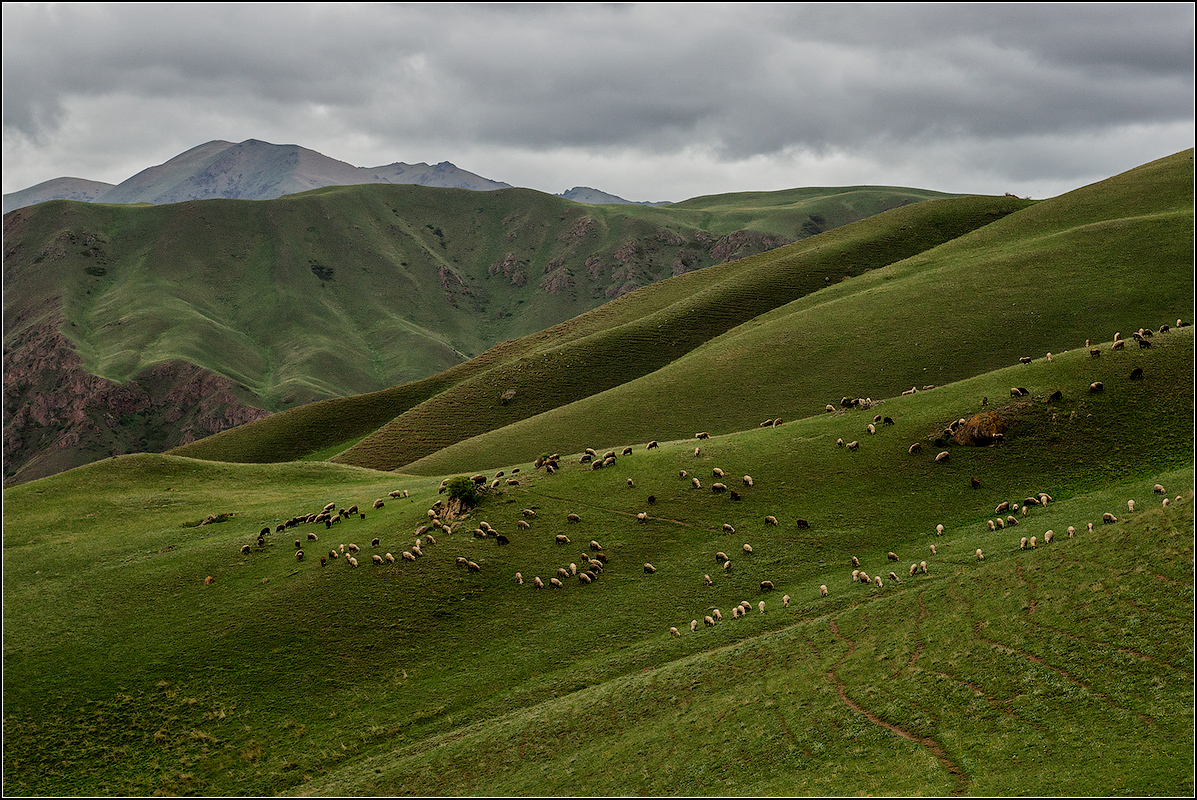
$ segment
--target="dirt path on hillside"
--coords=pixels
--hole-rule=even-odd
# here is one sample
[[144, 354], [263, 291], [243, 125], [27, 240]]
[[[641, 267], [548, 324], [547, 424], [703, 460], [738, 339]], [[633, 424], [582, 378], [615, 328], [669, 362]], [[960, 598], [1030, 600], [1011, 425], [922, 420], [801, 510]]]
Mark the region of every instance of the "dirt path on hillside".
[[855, 651], [855, 641], [845, 638], [840, 632], [834, 617], [829, 620], [830, 630], [836, 638], [848, 643], [848, 649], [827, 674], [827, 679], [836, 686], [839, 697], [849, 708], [864, 716], [871, 722], [900, 736], [923, 746], [936, 757], [954, 779], [956, 785], [951, 794], [955, 796], [963, 795], [969, 780], [963, 769], [948, 757], [942, 746], [935, 740], [930, 737], [920, 737], [898, 726], [883, 719], [859, 705], [848, 697], [845, 684], [836, 677], [836, 669]]

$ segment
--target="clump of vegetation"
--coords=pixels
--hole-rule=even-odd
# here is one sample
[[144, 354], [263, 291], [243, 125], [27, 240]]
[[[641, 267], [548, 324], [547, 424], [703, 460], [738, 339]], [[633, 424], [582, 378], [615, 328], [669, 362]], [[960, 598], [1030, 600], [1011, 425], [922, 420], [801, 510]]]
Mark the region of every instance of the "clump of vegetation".
[[446, 490], [451, 502], [456, 501], [462, 506], [463, 510], [477, 505], [481, 498], [480, 489], [468, 476], [460, 475], [449, 480]]

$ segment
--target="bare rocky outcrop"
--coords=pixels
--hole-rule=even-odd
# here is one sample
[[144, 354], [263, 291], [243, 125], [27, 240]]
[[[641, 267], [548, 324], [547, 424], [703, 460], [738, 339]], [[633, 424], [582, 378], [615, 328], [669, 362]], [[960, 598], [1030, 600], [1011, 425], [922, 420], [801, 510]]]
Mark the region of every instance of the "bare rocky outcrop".
[[33, 480], [110, 456], [136, 452], [159, 452], [268, 415], [266, 411], [247, 405], [234, 382], [193, 364], [177, 361], [154, 365], [122, 385], [88, 373], [70, 341], [61, 333], [62, 317], [54, 312], [6, 337], [4, 353], [4, 484]]

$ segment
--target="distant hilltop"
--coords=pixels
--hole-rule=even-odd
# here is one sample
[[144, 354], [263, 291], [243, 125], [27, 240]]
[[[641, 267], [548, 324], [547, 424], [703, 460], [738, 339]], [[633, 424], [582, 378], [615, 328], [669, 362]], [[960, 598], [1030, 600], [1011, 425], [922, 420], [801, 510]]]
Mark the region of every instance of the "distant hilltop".
[[[118, 185], [72, 177], [57, 178], [3, 196], [3, 212], [58, 199], [86, 202], [127, 204], [142, 203], [157, 205], [191, 200], [220, 198], [231, 199], [264, 200], [330, 186], [388, 183], [487, 191], [514, 187], [510, 184], [485, 178], [443, 161], [435, 165], [396, 163], [375, 167], [357, 167], [295, 144], [278, 145], [254, 139], [238, 143], [216, 140], [197, 146], [161, 164], [143, 170]], [[617, 196], [586, 187], [576, 187], [559, 196], [578, 202], [592, 204], [631, 203]]]

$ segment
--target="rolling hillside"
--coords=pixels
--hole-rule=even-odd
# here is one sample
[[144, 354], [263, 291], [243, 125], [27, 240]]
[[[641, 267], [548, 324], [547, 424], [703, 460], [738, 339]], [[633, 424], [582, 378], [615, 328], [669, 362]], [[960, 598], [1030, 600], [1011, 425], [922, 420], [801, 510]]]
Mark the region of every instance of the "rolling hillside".
[[[1127, 331], [1192, 314], [1193, 301], [1193, 152], [1188, 151], [1038, 204], [1010, 198], [953, 198], [896, 209], [766, 253], [655, 284], [577, 318], [500, 347], [435, 379], [359, 398], [307, 406], [179, 448], [178, 454], [219, 460], [269, 462], [312, 456], [349, 464], [430, 474], [487, 468], [552, 452], [753, 427], [764, 419], [809, 417], [847, 396], [882, 398], [995, 370], [1020, 358], [1076, 349], [1095, 331]], [[695, 214], [716, 200], [695, 200]]]
[[471, 191], [393, 184], [329, 188], [262, 202], [222, 200], [143, 206], [51, 202], [5, 214], [5, 481], [28, 480], [115, 454], [167, 449], [270, 413], [322, 399], [379, 391], [439, 374], [501, 342], [538, 332], [652, 282], [762, 251], [883, 210], [939, 196], [934, 192], [868, 187], [792, 191], [745, 198], [711, 198], [694, 207], [588, 206], [528, 190]]
[[[122, 456], [4, 490], [5, 794], [604, 795], [1191, 795], [1193, 784], [1193, 328], [1157, 333], [1149, 349], [1117, 349], [1093, 336], [1100, 358], [1079, 349], [885, 400], [882, 409], [856, 409], [646, 447], [642, 440], [599, 472], [564, 452], [556, 475], [513, 461], [474, 511], [427, 529], [441, 480], [324, 463], [238, 465], [159, 455]], [[935, 444], [948, 422], [979, 412], [982, 394], [1007, 427], [1005, 441], [988, 447]], [[284, 525], [329, 503], [367, 510], [336, 523]], [[608, 559], [588, 585], [571, 573], [600, 552]], [[374, 565], [370, 555], [409, 552], [420, 537], [421, 556]], [[863, 427], [877, 410], [896, 420], [869, 437]], [[718, 467], [741, 499], [710, 491]], [[484, 520], [511, 543], [471, 534]], [[853, 559], [881, 584], [852, 582]], [[360, 544], [356, 570], [338, 550]], [[996, 512], [1044, 492], [1049, 501]], [[535, 589], [559, 570], [562, 587]], [[859, 450], [836, 447], [836, 438], [860, 440]], [[1016, 399], [1003, 390], [1019, 384], [1031, 393]]]

